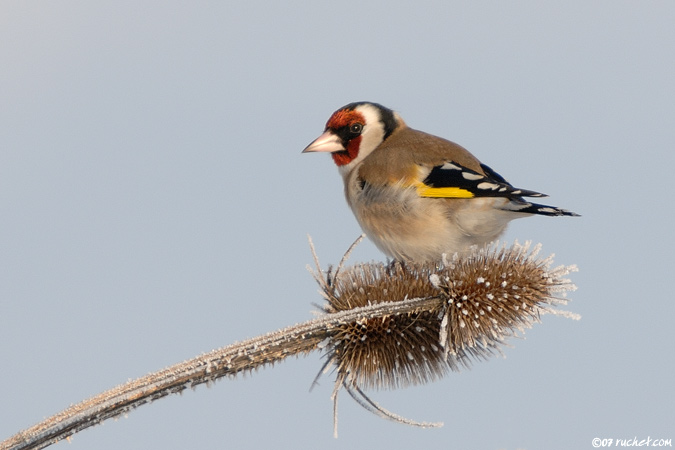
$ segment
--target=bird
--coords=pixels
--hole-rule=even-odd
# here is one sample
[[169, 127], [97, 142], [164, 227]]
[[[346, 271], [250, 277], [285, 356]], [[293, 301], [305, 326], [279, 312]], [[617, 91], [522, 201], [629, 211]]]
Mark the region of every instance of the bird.
[[377, 103], [362, 101], [347, 104], [333, 113], [327, 121], [324, 132], [304, 149], [302, 153], [329, 152], [343, 179], [347, 202], [364, 233], [380, 250], [395, 261], [410, 262], [442, 261], [444, 255], [462, 254], [475, 247], [483, 247], [497, 240], [512, 219], [534, 215], [555, 216], [579, 216], [573, 212], [557, 207], [533, 203], [524, 199], [547, 196], [535, 191], [516, 188], [500, 175], [461, 146], [443, 138], [408, 127], [398, 113]]

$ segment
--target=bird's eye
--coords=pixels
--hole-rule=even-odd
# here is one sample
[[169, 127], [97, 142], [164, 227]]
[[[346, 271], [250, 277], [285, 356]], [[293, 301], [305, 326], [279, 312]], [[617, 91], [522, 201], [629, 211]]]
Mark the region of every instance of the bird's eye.
[[361, 134], [363, 127], [364, 126], [360, 123], [355, 123], [351, 125], [350, 124], [349, 130], [351, 134], [357, 135]]

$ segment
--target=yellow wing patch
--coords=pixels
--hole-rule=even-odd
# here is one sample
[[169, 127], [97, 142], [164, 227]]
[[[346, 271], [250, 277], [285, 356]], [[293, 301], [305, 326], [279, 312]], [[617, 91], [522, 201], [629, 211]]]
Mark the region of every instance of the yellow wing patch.
[[421, 197], [440, 198], [473, 198], [474, 194], [468, 190], [456, 187], [438, 187], [440, 188], [431, 187], [422, 183], [417, 186], [417, 192]]
[[433, 187], [428, 185], [421, 181], [423, 179], [428, 175], [428, 171], [426, 171], [420, 166], [416, 166], [414, 173], [403, 181], [405, 186], [414, 186], [416, 189], [419, 196], [430, 198], [473, 198], [474, 194], [469, 190], [458, 187]]

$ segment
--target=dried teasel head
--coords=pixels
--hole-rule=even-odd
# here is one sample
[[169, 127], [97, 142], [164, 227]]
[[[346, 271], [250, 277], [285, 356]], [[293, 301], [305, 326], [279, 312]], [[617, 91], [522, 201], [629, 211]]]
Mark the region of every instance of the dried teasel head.
[[542, 313], [561, 314], [578, 320], [579, 316], [555, 309], [559, 305], [567, 303], [565, 294], [577, 288], [564, 276], [576, 270], [576, 266], [561, 266], [551, 269], [553, 255], [543, 259], [537, 257], [542, 246], [538, 245], [531, 250], [528, 243], [522, 246], [517, 244], [509, 248], [504, 247], [479, 250], [465, 257], [455, 256], [451, 261], [444, 261], [445, 273], [437, 273], [431, 276], [430, 282], [441, 291], [446, 304], [442, 320], [440, 339], [447, 353], [448, 361], [468, 355], [478, 358], [487, 357], [508, 338], [538, 322]]
[[557, 310], [557, 305], [566, 304], [565, 293], [576, 288], [565, 276], [577, 268], [573, 266], [551, 268], [552, 258], [537, 258], [541, 246], [515, 245], [508, 247], [494, 245], [435, 263], [370, 263], [328, 270], [325, 276], [316, 276], [327, 303], [323, 308], [329, 314], [385, 303], [393, 305], [413, 299], [427, 299], [423, 306], [404, 313], [364, 315], [361, 319], [336, 325], [326, 346], [328, 358], [327, 365], [333, 365], [337, 371], [336, 392], [342, 386], [365, 407], [391, 419], [400, 419], [385, 411], [366, 397], [361, 388], [394, 388], [436, 380], [449, 371], [468, 366], [473, 359], [484, 359], [499, 351], [506, 339], [531, 326], [545, 313], [561, 314], [575, 319], [579, 316]]
[[444, 363], [444, 349], [439, 340], [441, 325], [440, 315], [444, 309], [443, 292], [431, 283], [430, 277], [436, 273], [435, 265], [390, 264], [370, 263], [349, 267], [337, 275], [329, 289], [324, 291], [327, 301], [324, 310], [330, 314], [387, 302], [399, 302], [406, 299], [419, 298], [438, 299], [431, 308], [402, 314], [394, 314], [348, 322], [334, 329], [328, 358], [337, 368], [337, 372], [351, 383], [367, 389], [404, 387], [411, 384], [422, 384], [438, 379], [450, 369], [450, 365]]

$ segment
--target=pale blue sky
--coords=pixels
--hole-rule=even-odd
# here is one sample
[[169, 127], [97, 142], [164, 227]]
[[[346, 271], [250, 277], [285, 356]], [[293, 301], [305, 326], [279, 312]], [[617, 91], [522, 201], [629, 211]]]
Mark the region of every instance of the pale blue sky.
[[[360, 231], [343, 199], [342, 182], [327, 155], [300, 155], [335, 109], [354, 100], [372, 100], [398, 110], [410, 126], [457, 141], [517, 186], [550, 194], [549, 203], [579, 212], [582, 218], [531, 218], [513, 222], [505, 238], [541, 242], [560, 264], [578, 264], [580, 272], [571, 276], [579, 288], [568, 308], [584, 316], [580, 322], [549, 316], [506, 350], [507, 359], [496, 358], [427, 386], [370, 394], [387, 408], [411, 419], [446, 422], [441, 430], [419, 430], [382, 420], [362, 410], [344, 395], [340, 404], [340, 439], [332, 439], [331, 376], [309, 394], [310, 384], [324, 361], [316, 354], [144, 406], [123, 419], [84, 431], [61, 449], [316, 448], [586, 449], [594, 438], [675, 438], [672, 281], [675, 215], [670, 179], [675, 161], [675, 3], [615, 1], [515, 2], [321, 2], [3, 1], [0, 7], [0, 326], [0, 440], [72, 404], [115, 385], [220, 346], [311, 318], [312, 303], [321, 301], [305, 265], [312, 262], [305, 236], [311, 234], [324, 264], [335, 263]], [[384, 257], [368, 242], [354, 252], [354, 262]]]

